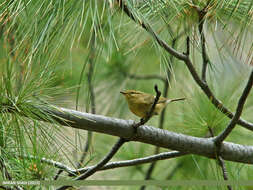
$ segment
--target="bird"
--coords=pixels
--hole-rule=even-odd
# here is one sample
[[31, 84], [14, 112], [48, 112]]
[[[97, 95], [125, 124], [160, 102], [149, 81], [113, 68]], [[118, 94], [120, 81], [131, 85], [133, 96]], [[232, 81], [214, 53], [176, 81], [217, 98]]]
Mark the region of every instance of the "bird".
[[[145, 93], [140, 91], [132, 90], [127, 90], [123, 91], [120, 91], [120, 93], [124, 95], [127, 101], [128, 105], [129, 108], [132, 113], [141, 118], [146, 118], [148, 113], [149, 113], [152, 106], [154, 102], [155, 98], [155, 96], [151, 94]], [[162, 112], [162, 110], [166, 107], [168, 103], [176, 101], [184, 100], [187, 98], [180, 98], [170, 99], [162, 97], [160, 97], [153, 111], [151, 116], [158, 115]]]

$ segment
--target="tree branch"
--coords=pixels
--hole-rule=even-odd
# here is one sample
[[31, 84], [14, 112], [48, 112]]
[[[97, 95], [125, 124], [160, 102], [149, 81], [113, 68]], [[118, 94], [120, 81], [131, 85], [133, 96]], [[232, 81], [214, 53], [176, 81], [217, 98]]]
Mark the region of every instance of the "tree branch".
[[221, 142], [224, 141], [227, 136], [231, 133], [239, 119], [243, 109], [243, 107], [249, 94], [253, 84], [253, 68], [252, 70], [246, 86], [238, 102], [238, 103], [235, 115], [234, 116], [224, 131], [216, 137], [215, 136], [214, 142], [217, 144], [223, 143]]
[[[125, 167], [134, 166], [142, 164], [146, 164], [152, 162], [154, 162], [160, 160], [164, 160], [172, 158], [180, 157], [181, 156], [186, 155], [186, 153], [182, 153], [177, 151], [170, 151], [172, 152], [167, 152], [161, 153], [154, 155], [146, 157], [136, 159], [121, 161], [114, 162], [110, 162], [100, 168], [99, 167], [99, 171], [107, 170], [116, 168]], [[83, 168], [77, 169], [73, 169], [66, 165], [60, 162], [55, 161], [50, 159], [45, 158], [41, 158], [41, 162], [46, 163], [55, 167], [63, 170], [69, 174], [69, 176], [73, 176], [82, 174], [95, 166], [91, 166]], [[34, 156], [25, 156], [28, 158], [37, 158]]]
[[[126, 141], [124, 138], [120, 138], [114, 145], [110, 151], [99, 163], [94, 166], [91, 167], [83, 174], [74, 179], [75, 180], [82, 180], [87, 178], [93, 174], [106, 164], [117, 152], [120, 148]], [[64, 190], [72, 186], [63, 186], [57, 189], [58, 190]]]
[[141, 25], [143, 29], [144, 29], [156, 39], [157, 43], [165, 49], [171, 54], [181, 60], [186, 60], [186, 56], [183, 54], [170, 47], [166, 42], [161, 39], [160, 38], [156, 33], [150, 26], [150, 25], [142, 20], [142, 21], [135, 17], [124, 2], [122, 1], [124, 0], [117, 0], [118, 3], [120, 7], [128, 16], [130, 18], [135, 22]]
[[[39, 108], [41, 113], [45, 113], [45, 116], [39, 118], [36, 115], [35, 119], [39, 119], [44, 121], [56, 123], [57, 122], [62, 125], [75, 128], [97, 132], [120, 137], [124, 138], [128, 140], [132, 140], [161, 147], [188, 153], [200, 155], [216, 159], [216, 147], [214, 143], [212, 138], [201, 138], [180, 134], [157, 128], [145, 125], [138, 127], [136, 134], [133, 127], [134, 121], [130, 120], [126, 120], [114, 118], [71, 110], [63, 108], [56, 107], [52, 108], [46, 107], [48, 108], [42, 107], [38, 108], [34, 107], [29, 110], [36, 112], [37, 114]], [[224, 142], [221, 147], [221, 155], [223, 159], [237, 162], [246, 163], [253, 163], [252, 154], [253, 156], [253, 146], [245, 146], [237, 144], [232, 143]], [[133, 135], [135, 138], [133, 139]]]
[[106, 164], [117, 152], [120, 148], [126, 141], [124, 138], [120, 138], [115, 144], [112, 148], [110, 152], [97, 164], [94, 166], [90, 168], [82, 175], [76, 178], [75, 180], [80, 180], [85, 179], [93, 174]]
[[[201, 80], [196, 71], [191, 61], [187, 55], [179, 53], [168, 45], [166, 42], [159, 38], [159, 37], [150, 26], [146, 23], [135, 18], [131, 12], [128, 8], [122, 1], [123, 0], [116, 0], [118, 1], [121, 8], [129, 17], [143, 28], [155, 38], [158, 44], [162, 47], [169, 53], [180, 60], [184, 61], [187, 67], [196, 83], [200, 86], [203, 91], [215, 107], [218, 109], [228, 117], [232, 119], [234, 115], [234, 114], [223, 105], [221, 101], [216, 98], [206, 83]], [[238, 124], [249, 130], [253, 131], [253, 123], [248, 122], [242, 119], [238, 119]]]
[[[200, 79], [190, 59], [188, 59], [185, 63], [189, 70], [196, 83], [200, 86], [203, 91], [212, 103], [213, 105], [228, 117], [232, 119], [234, 116], [234, 114], [223, 105], [221, 101], [216, 98], [212, 92], [207, 84]], [[253, 131], [253, 124], [242, 119], [239, 119], [238, 122], [238, 124], [249, 130]]]

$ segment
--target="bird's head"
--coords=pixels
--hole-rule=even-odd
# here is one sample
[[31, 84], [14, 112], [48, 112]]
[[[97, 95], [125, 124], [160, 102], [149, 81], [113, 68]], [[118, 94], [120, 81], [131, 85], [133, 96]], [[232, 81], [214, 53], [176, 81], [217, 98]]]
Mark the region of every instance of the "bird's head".
[[121, 91], [119, 92], [125, 96], [127, 100], [130, 100], [135, 99], [141, 96], [142, 96], [143, 93], [139, 91], [133, 90], [124, 90], [126, 91]]

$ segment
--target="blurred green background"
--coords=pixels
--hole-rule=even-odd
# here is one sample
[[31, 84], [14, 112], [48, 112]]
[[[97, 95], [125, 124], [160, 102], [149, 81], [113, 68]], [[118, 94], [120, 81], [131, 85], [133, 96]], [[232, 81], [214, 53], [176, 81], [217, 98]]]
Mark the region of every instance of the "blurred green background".
[[[125, 98], [119, 92], [126, 89], [135, 89], [155, 95], [154, 87], [156, 83], [160, 91], [164, 93], [165, 83], [159, 79], [143, 80], [135, 79], [131, 76], [159, 75], [168, 80], [168, 98], [187, 97], [187, 101], [174, 103], [167, 106], [163, 128], [170, 131], [200, 137], [208, 137], [209, 133], [208, 127], [212, 128], [216, 136], [228, 125], [229, 119], [212, 105], [193, 79], [184, 63], [172, 57], [158, 45], [154, 38], [122, 12], [115, 1], [66, 1], [62, 0], [28, 1], [16, 0], [18, 1], [1, 1], [0, 6], [0, 88], [1, 92], [0, 105], [2, 105], [0, 122], [1, 130], [1, 159], [5, 160], [11, 175], [14, 179], [52, 179], [59, 170], [39, 161], [43, 157], [63, 162], [74, 169], [83, 152], [87, 137], [87, 132], [22, 117], [22, 113], [31, 114], [30, 105], [54, 105], [91, 113], [93, 97], [97, 114], [118, 118], [140, 120], [129, 111]], [[126, 3], [137, 18], [149, 23], [162, 39], [182, 53], [186, 51], [186, 37], [190, 36], [191, 59], [200, 75], [202, 66], [200, 36], [198, 32], [198, 16], [194, 6], [203, 8], [210, 2], [204, 25], [207, 53], [210, 60], [207, 72], [207, 82], [217, 98], [221, 100], [225, 106], [234, 112], [252, 67], [252, 4], [251, 0], [239, 1], [189, 1], [185, 0], [175, 1], [151, 1], [126, 1]], [[158, 161], [150, 179], [162, 180], [167, 179], [202, 179], [219, 180], [223, 179], [221, 170], [217, 161], [194, 155], [190, 155], [168, 160]], [[95, 164], [109, 151], [117, 138], [102, 134], [93, 133], [89, 149], [82, 166]], [[129, 179], [140, 180], [145, 178], [149, 164], [110, 170], [96, 173], [91, 179]], [[115, 161], [139, 158], [154, 154], [155, 147], [135, 142], [129, 142], [123, 146], [113, 159]], [[244, 180], [253, 179], [252, 166], [245, 164], [226, 162], [229, 179]], [[247, 145], [253, 145], [251, 132], [237, 125], [226, 141]], [[253, 123], [253, 93], [248, 98], [241, 117]], [[12, 104], [16, 106], [20, 111], [14, 114], [5, 113], [4, 106]], [[159, 127], [160, 116], [155, 116], [147, 124]], [[208, 189], [209, 187], [170, 187], [164, 189]], [[34, 155], [37, 159], [19, 159], [25, 155]], [[63, 172], [59, 177], [63, 179], [71, 179]], [[235, 187], [235, 189], [252, 189], [252, 187]], [[117, 187], [117, 189], [130, 189], [130, 187]], [[150, 186], [146, 189], [162, 189]], [[103, 189], [115, 189], [115, 187], [103, 187]], [[226, 187], [211, 187], [218, 189], [226, 189]], [[138, 189], [141, 187], [131, 187], [131, 189]], [[160, 149], [161, 152], [169, 150]]]

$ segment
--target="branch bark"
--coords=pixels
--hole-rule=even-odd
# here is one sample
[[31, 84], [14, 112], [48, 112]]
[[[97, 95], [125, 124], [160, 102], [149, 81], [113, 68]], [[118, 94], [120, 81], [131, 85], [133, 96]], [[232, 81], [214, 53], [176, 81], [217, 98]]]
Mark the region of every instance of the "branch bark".
[[[130, 160], [118, 161], [114, 162], [110, 162], [103, 166], [104, 167], [99, 168], [99, 171], [107, 170], [122, 167], [126, 167], [139, 165], [157, 161], [160, 160], [165, 160], [182, 156], [187, 154], [176, 151], [172, 151], [170, 152], [165, 152], [154, 155], [141, 158], [134, 159]], [[84, 173], [91, 168], [95, 167], [93, 166], [91, 166], [83, 168], [78, 169], [74, 169], [60, 162], [55, 161], [50, 159], [45, 158], [41, 158], [41, 162], [46, 163], [50, 165], [54, 166], [59, 169], [61, 169], [68, 173], [70, 177], [71, 176], [74, 176], [79, 175]], [[35, 156], [25, 156], [25, 158], [34, 159], [39, 159]]]
[[[53, 122], [52, 118], [57, 121], [59, 124], [75, 128], [97, 132], [120, 137], [130, 140], [141, 142], [161, 147], [180, 151], [183, 153], [188, 153], [195, 154], [211, 158], [216, 158], [216, 147], [214, 143], [213, 138], [202, 138], [194, 137], [176, 133], [146, 125], [140, 126], [136, 132], [133, 127], [134, 121], [130, 120], [126, 120], [114, 118], [98, 115], [88, 113], [84, 113], [77, 111], [63, 108], [55, 107], [54, 109], [44, 108], [40, 108], [42, 113], [47, 113], [48, 120], [45, 120], [46, 116], [42, 117], [41, 120], [50, 122]], [[231, 161], [245, 163], [249, 163], [253, 164], [253, 158], [252, 160], [253, 150], [253, 146], [246, 146], [227, 142], [223, 142], [220, 151], [220, 155], [223, 159]], [[51, 118], [48, 118], [49, 114]], [[35, 118], [38, 119], [38, 116]]]

